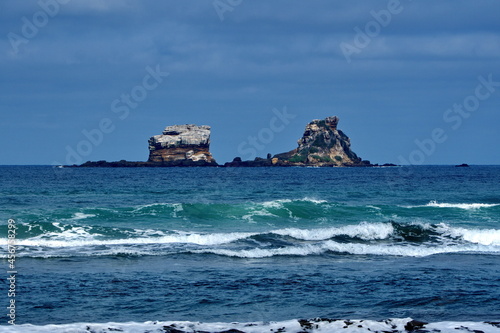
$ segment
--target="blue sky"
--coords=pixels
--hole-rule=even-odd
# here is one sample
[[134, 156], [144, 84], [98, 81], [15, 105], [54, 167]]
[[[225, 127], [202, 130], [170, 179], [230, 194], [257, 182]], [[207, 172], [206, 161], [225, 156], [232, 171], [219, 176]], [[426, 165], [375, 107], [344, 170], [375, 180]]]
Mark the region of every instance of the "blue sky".
[[351, 139], [352, 148], [358, 155], [375, 163], [440, 164], [500, 164], [500, 36], [500, 1], [420, 0], [383, 1], [279, 0], [187, 0], [179, 1], [51, 0], [29, 1], [5, 0], [0, 3], [0, 69], [0, 164], [62, 164], [90, 160], [147, 160], [147, 138], [161, 132], [166, 125], [193, 123], [212, 126], [211, 152], [220, 164], [240, 155], [245, 159], [279, 153], [295, 148], [306, 124], [311, 120], [335, 115], [340, 118], [339, 126]]

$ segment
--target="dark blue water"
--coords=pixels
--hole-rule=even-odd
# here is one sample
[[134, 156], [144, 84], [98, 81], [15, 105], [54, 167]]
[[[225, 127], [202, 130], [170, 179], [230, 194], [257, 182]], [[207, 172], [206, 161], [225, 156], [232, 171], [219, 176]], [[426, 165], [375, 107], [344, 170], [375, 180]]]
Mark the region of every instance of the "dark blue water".
[[[467, 169], [444, 166], [385, 168], [119, 168], [60, 169], [20, 166], [0, 168], [0, 208], [3, 266], [7, 272], [7, 219], [14, 219], [17, 227], [17, 323], [48, 324], [87, 322], [170, 320], [239, 322], [281, 320], [316, 317], [379, 319], [411, 317], [428, 321], [457, 320], [481, 321], [499, 319], [500, 312], [500, 166], [473, 166]], [[3, 279], [5, 294], [9, 288]], [[5, 296], [2, 304], [7, 305], [9, 300]]]

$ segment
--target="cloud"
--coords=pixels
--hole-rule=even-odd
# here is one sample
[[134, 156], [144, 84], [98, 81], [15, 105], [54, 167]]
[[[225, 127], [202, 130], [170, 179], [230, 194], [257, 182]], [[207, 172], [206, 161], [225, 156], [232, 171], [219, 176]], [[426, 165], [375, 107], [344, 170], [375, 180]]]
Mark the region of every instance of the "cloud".
[[[417, 120], [422, 127], [431, 119], [437, 124], [441, 119], [431, 118], [470, 92], [478, 75], [492, 74], [499, 79], [500, 27], [497, 17], [500, 3], [496, 1], [400, 1], [404, 9], [364, 48], [348, 64], [339, 46], [343, 42], [351, 42], [356, 34], [355, 27], [363, 28], [373, 17], [372, 12], [386, 9], [388, 1], [362, 1], [334, 2], [326, 0], [302, 1], [244, 1], [220, 20], [210, 0], [162, 1], [101, 1], [72, 0], [61, 6], [60, 12], [15, 54], [6, 36], [10, 32], [21, 33], [23, 17], [30, 19], [40, 8], [37, 2], [3, 1], [0, 13], [0, 28], [4, 37], [0, 42], [0, 63], [2, 67], [0, 107], [10, 114], [3, 118], [13, 130], [24, 127], [23, 122], [34, 113], [47, 114], [38, 134], [43, 137], [51, 121], [61, 121], [67, 130], [59, 132], [56, 125], [49, 136], [63, 142], [68, 132], [77, 133], [108, 113], [111, 101], [141, 81], [145, 67], [159, 64], [172, 76], [141, 105], [133, 122], [121, 123], [123, 130], [134, 131], [134, 126], [145, 126], [141, 130], [156, 133], [150, 126], [170, 122], [205, 122], [216, 128], [236, 128], [223, 135], [245, 138], [265, 123], [271, 109], [285, 106], [298, 113], [300, 121], [337, 114], [346, 126], [352, 123], [357, 142], [363, 142], [371, 148], [370, 128], [357, 132], [356, 125], [363, 126], [363, 119], [370, 119], [370, 127], [401, 124], [410, 137], [417, 135], [410, 123]], [[477, 115], [487, 127], [499, 120], [497, 113], [491, 112], [499, 103], [492, 98]], [[380, 139], [395, 152], [405, 148], [392, 140], [390, 128]], [[295, 142], [304, 125], [296, 124], [293, 133], [284, 132], [283, 142]], [[216, 150], [227, 151], [234, 140], [225, 140]], [[16, 148], [8, 149], [14, 161]], [[47, 147], [47, 156], [58, 153]], [[102, 159], [110, 148], [103, 146]], [[230, 159], [235, 156], [225, 156], [217, 160]], [[123, 138], [118, 130], [116, 139]], [[275, 147], [285, 150], [293, 147]], [[374, 153], [388, 156], [386, 152]]]

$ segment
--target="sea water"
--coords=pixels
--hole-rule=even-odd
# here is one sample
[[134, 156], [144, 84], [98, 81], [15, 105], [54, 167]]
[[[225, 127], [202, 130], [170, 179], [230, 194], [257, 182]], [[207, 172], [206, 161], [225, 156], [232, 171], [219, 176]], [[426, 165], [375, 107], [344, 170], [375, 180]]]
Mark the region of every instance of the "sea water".
[[[430, 322], [425, 329], [457, 332], [463, 329], [500, 332], [500, 276], [500, 166], [472, 166], [468, 168], [436, 166], [365, 168], [54, 168], [47, 166], [2, 166], [0, 170], [0, 238], [3, 278], [1, 332], [167, 332], [170, 326], [185, 332], [237, 329], [244, 332], [307, 332], [404, 330], [405, 323], [413, 319]], [[8, 323], [9, 290], [8, 219], [16, 225], [15, 327]], [[328, 318], [309, 322], [309, 326], [299, 319]]]

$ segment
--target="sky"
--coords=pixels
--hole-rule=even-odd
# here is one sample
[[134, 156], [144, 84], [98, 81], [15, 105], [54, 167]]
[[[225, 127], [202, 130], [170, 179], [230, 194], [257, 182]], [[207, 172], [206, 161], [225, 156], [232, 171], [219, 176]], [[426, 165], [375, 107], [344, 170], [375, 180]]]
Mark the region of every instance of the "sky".
[[170, 125], [181, 124], [210, 125], [212, 130], [210, 151], [220, 164], [239, 156], [246, 160], [295, 149], [308, 121], [336, 115], [341, 119], [338, 128], [350, 137], [352, 150], [371, 163], [422, 164], [500, 164], [500, 2], [496, 0], [467, 1], [457, 0], [372, 0], [368, 1], [296, 0], [142, 0], [41, 0], [37, 1], [1, 0], [0, 5], [0, 164], [69, 164], [100, 160], [146, 161], [148, 157], [148, 139]]

